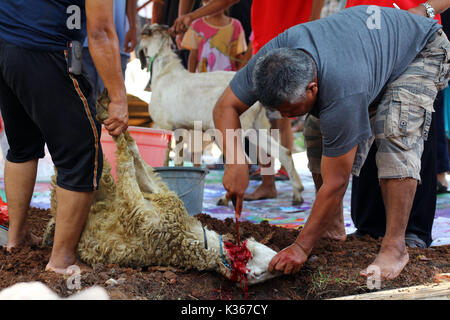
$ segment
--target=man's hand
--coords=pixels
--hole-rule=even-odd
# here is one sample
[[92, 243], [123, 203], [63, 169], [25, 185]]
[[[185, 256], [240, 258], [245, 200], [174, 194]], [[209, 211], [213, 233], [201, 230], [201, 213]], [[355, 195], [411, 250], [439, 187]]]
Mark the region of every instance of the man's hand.
[[227, 192], [227, 199], [235, 199], [235, 206], [236, 218], [239, 218], [242, 210], [243, 203], [243, 199], [244, 195], [249, 183], [249, 172], [247, 164], [235, 164], [231, 165], [226, 165], [224, 174], [223, 179], [223, 185]]
[[179, 35], [178, 33], [175, 39], [176, 44], [178, 49], [181, 50], [182, 48], [181, 42], [182, 44], [183, 38], [185, 33], [180, 33]]
[[176, 34], [185, 33], [187, 30], [188, 26], [190, 26], [193, 20], [190, 14], [186, 14], [186, 15], [179, 16], [175, 21], [173, 25], [169, 30], [170, 33], [172, 34]]
[[108, 107], [108, 111], [109, 117], [103, 122], [106, 128], [111, 136], [117, 136], [126, 131], [128, 127], [128, 106], [126, 101], [118, 103], [111, 101]]
[[137, 34], [136, 27], [130, 27], [130, 28], [126, 34], [124, 44], [124, 48], [123, 48], [125, 52], [130, 53], [134, 50], [137, 44]]
[[278, 254], [274, 256], [269, 265], [269, 272], [273, 274], [276, 270], [282, 272], [287, 275], [292, 274], [298, 273], [303, 264], [308, 260], [308, 254], [301, 248], [302, 247], [295, 242], [293, 244], [279, 252]]
[[408, 12], [409, 12], [420, 15], [426, 17], [428, 17], [426, 13], [426, 8], [422, 5], [418, 5], [420, 6], [414, 7], [408, 10]]

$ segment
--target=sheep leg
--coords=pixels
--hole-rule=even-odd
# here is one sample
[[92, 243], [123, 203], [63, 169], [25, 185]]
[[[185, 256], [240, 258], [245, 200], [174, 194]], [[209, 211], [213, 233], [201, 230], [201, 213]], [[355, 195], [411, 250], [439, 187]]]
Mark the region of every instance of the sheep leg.
[[164, 192], [168, 189], [164, 184], [159, 176], [153, 172], [153, 168], [146, 163], [142, 158], [136, 143], [132, 137], [131, 137], [128, 132], [124, 135], [128, 146], [128, 150], [130, 151], [134, 161], [135, 175], [135, 179], [141, 191], [145, 193], [159, 193]]
[[167, 167], [169, 164], [170, 157], [171, 145], [171, 140], [169, 140], [167, 146], [165, 153], [164, 163], [163, 165]]

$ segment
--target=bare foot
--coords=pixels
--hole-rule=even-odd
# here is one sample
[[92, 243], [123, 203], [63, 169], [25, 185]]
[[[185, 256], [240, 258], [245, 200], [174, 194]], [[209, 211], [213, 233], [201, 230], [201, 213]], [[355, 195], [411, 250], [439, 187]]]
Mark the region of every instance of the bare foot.
[[84, 272], [91, 272], [92, 268], [85, 264], [77, 260], [75, 262], [67, 266], [63, 267], [57, 267], [51, 264], [51, 262], [48, 263], [45, 269], [45, 271], [49, 271], [68, 276], [72, 275], [77, 272], [78, 272], [78, 268], [81, 273]]
[[339, 216], [328, 229], [324, 234], [322, 237], [323, 238], [339, 241], [345, 241], [347, 237], [343, 217], [344, 216], [340, 215]]
[[327, 230], [322, 237], [323, 238], [339, 241], [345, 241], [347, 237], [345, 228], [344, 224], [338, 224]]
[[11, 252], [13, 249], [20, 248], [26, 246], [34, 247], [40, 245], [43, 239], [39, 237], [28, 231], [22, 239], [17, 239], [17, 241], [10, 241], [9, 239], [6, 248], [7, 252]]
[[446, 179], [446, 174], [445, 172], [443, 173], [439, 173], [437, 174], [437, 178], [438, 182], [440, 182], [443, 186], [448, 188], [448, 183]]
[[383, 241], [380, 251], [373, 263], [367, 268], [359, 273], [362, 276], [367, 277], [375, 274], [375, 270], [380, 270], [380, 280], [392, 280], [398, 276], [409, 261], [409, 255], [406, 248], [404, 241], [399, 244], [388, 244]]
[[250, 194], [245, 194], [244, 196], [244, 200], [247, 201], [259, 200], [276, 198], [277, 197], [277, 193], [275, 185], [267, 186], [263, 184], [261, 184]]

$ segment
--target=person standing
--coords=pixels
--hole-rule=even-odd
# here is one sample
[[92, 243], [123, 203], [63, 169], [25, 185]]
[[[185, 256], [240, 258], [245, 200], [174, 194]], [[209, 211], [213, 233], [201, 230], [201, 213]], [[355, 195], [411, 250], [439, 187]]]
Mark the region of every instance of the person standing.
[[40, 240], [28, 230], [27, 215], [36, 179], [38, 159], [44, 157], [44, 145], [47, 145], [57, 171], [56, 185], [57, 211], [53, 248], [46, 270], [64, 274], [70, 273], [68, 267], [78, 262], [75, 254], [75, 250], [88, 215], [93, 197], [93, 191], [97, 190], [102, 171], [103, 160], [100, 141], [101, 125], [96, 119], [95, 102], [91, 86], [85, 76], [69, 66], [69, 43], [76, 41], [81, 45], [87, 32], [90, 45], [90, 52], [97, 69], [109, 93], [111, 101], [108, 108], [109, 118], [103, 122], [110, 135], [116, 136], [125, 131], [128, 125], [128, 114], [126, 92], [121, 70], [119, 46], [114, 26], [113, 0], [50, 0], [19, 1], [7, 0], [0, 2], [0, 104], [9, 146], [5, 168], [5, 186], [10, 218], [7, 251], [27, 245], [36, 245]]
[[[189, 29], [185, 34], [181, 43], [181, 47], [190, 50], [188, 70], [192, 72], [233, 71], [237, 71], [243, 58], [243, 54], [247, 49], [244, 30], [239, 20], [226, 16], [223, 10], [212, 15], [195, 20]], [[210, 0], [204, 0], [203, 3], [207, 4]]]
[[[434, 111], [428, 137], [424, 142], [424, 150], [421, 160], [421, 184], [418, 185], [407, 226], [405, 237], [406, 244], [410, 247], [428, 247], [432, 241], [432, 229], [436, 207], [436, 197], [437, 153], [437, 138], [439, 134], [446, 134], [435, 126], [443, 119], [435, 113], [442, 111], [443, 105], [442, 92], [439, 92], [434, 103]], [[351, 212], [352, 219], [357, 230], [353, 235], [360, 236], [368, 234], [376, 238], [385, 236], [386, 228], [386, 214], [377, 172], [376, 157], [377, 145], [373, 144], [359, 176], [354, 176], [352, 181]], [[347, 7], [370, 4], [388, 7], [394, 7], [392, 1], [378, 0], [348, 0]], [[421, 0], [399, 0], [395, 2], [401, 9], [406, 10], [420, 6], [425, 10]], [[440, 16], [436, 15], [435, 19], [440, 20]]]

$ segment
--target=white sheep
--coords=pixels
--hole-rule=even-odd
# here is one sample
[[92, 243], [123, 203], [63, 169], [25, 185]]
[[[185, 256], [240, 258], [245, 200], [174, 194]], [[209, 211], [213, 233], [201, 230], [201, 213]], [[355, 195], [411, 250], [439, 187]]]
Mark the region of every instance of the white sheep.
[[109, 300], [109, 296], [104, 288], [97, 286], [92, 287], [83, 290], [67, 298], [62, 298], [41, 282], [34, 281], [32, 282], [21, 282], [13, 285], [0, 291], [0, 300], [65, 300], [63, 299], [72, 300]]
[[[220, 235], [203, 227], [195, 217], [189, 216], [181, 201], [174, 192], [170, 191], [161, 179], [143, 159], [133, 138], [127, 132], [114, 139], [117, 146], [117, 185], [110, 172], [111, 168], [105, 157], [102, 175], [86, 224], [77, 247], [77, 253], [83, 261], [91, 265], [99, 263], [133, 267], [141, 267], [153, 265], [171, 266], [183, 269], [215, 270], [230, 278], [231, 270], [227, 267], [231, 260]], [[258, 283], [279, 275], [268, 273], [268, 265], [277, 252], [250, 238], [246, 244], [253, 257], [246, 266], [249, 270], [247, 274], [248, 284]], [[53, 218], [49, 225], [54, 224], [57, 204], [54, 191], [51, 200]], [[44, 244], [49, 242], [52, 228], [48, 227], [44, 237]], [[104, 113], [99, 112], [100, 118], [105, 119]], [[55, 176], [53, 182], [57, 181]]]
[[[166, 27], [155, 24], [144, 26], [141, 36], [139, 55], [141, 62], [142, 68], [148, 67], [151, 74], [151, 84], [152, 96], [149, 106], [149, 113], [156, 127], [169, 130], [178, 129], [195, 129], [194, 124], [200, 122], [204, 131], [213, 131], [214, 127], [213, 118], [213, 109], [217, 101], [235, 74], [235, 72], [221, 71], [202, 73], [192, 73], [186, 70], [177, 56], [172, 49], [173, 43]], [[270, 154], [270, 150], [276, 150], [281, 163], [287, 170], [293, 189], [293, 204], [303, 204], [302, 192], [304, 188], [294, 165], [291, 152], [279, 144], [270, 134], [267, 138], [267, 144], [260, 143], [258, 147], [262, 149], [265, 154]], [[240, 116], [242, 130], [255, 129], [261, 132], [270, 132], [270, 123], [266, 115], [265, 108], [258, 102]], [[227, 203], [229, 199], [223, 199]]]

